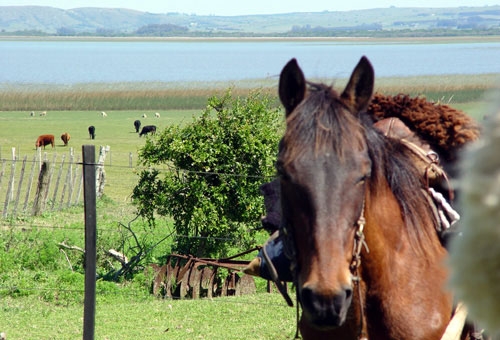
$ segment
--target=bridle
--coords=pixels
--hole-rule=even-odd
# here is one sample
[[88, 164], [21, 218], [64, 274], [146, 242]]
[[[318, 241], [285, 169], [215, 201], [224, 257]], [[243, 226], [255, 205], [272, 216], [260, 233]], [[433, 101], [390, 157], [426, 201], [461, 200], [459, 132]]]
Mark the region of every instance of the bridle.
[[[352, 258], [349, 266], [353, 280], [358, 296], [360, 315], [360, 321], [358, 331], [358, 340], [368, 340], [365, 319], [363, 297], [361, 289], [359, 268], [361, 264], [361, 253], [364, 248], [368, 254], [370, 252], [364, 236], [364, 228], [366, 223], [365, 216], [365, 206], [366, 198], [363, 199], [360, 215], [355, 224], [356, 228], [353, 245]], [[297, 278], [296, 247], [291, 228], [285, 218], [282, 218], [279, 229], [279, 233], [283, 234], [283, 247], [285, 256], [290, 260], [292, 273], [294, 278], [293, 284], [297, 287]], [[266, 244], [262, 248], [262, 252], [267, 264], [272, 279], [280, 292], [289, 306], [293, 308], [293, 303], [285, 288], [279, 279], [277, 271], [267, 253], [266, 248]], [[297, 326], [295, 338], [299, 338], [299, 308], [300, 300], [297, 288], [296, 290], [296, 298], [298, 302], [297, 307]]]
[[364, 246], [367, 253], [369, 253], [369, 249], [367, 244], [365, 240], [364, 229], [366, 222], [364, 215], [366, 199], [363, 199], [362, 208], [361, 213], [356, 223], [357, 228], [355, 232], [354, 240], [353, 251], [351, 262], [349, 267], [351, 272], [353, 281], [356, 289], [358, 293], [358, 297], [360, 314], [360, 321], [358, 331], [358, 340], [367, 340], [368, 338], [365, 319], [364, 305], [363, 301], [363, 297], [361, 289], [361, 279], [359, 271], [359, 268], [361, 264], [361, 252]]

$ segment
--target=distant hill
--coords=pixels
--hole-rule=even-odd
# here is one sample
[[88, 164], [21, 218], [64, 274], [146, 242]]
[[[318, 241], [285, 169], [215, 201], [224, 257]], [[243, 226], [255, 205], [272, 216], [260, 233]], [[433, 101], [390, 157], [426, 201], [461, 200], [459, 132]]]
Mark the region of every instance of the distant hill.
[[329, 11], [305, 13], [289, 13], [270, 15], [226, 16], [203, 16], [174, 13], [158, 14], [118, 8], [114, 9], [102, 8], [78, 8], [66, 10], [51, 7], [35, 6], [0, 6], [0, 34], [97, 35], [235, 35], [323, 35], [327, 32], [378, 31], [390, 32], [397, 31], [428, 30], [495, 30], [500, 32], [500, 6], [441, 8], [400, 8], [396, 7], [349, 11]]

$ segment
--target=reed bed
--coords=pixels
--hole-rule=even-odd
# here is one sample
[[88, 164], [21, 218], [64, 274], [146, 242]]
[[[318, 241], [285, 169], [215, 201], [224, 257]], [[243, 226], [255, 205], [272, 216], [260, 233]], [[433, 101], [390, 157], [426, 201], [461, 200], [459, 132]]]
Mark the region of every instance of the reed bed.
[[432, 101], [448, 101], [451, 103], [465, 103], [482, 101], [485, 94], [490, 89], [497, 88], [500, 84], [500, 74], [484, 74], [482, 75], [445, 75], [410, 77], [378, 78], [375, 83], [378, 91], [391, 94], [403, 93], [407, 93], [413, 96], [422, 95]]
[[0, 111], [75, 110], [187, 110], [204, 108], [209, 97], [217, 94], [221, 94], [231, 87], [234, 95], [246, 95], [250, 91], [258, 87], [252, 82], [247, 82], [242, 86], [237, 83], [215, 83], [156, 83], [150, 84], [140, 83], [80, 84], [71, 86], [27, 84], [11, 84], [0, 86]]
[[[206, 105], [207, 100], [210, 96], [222, 93], [230, 87], [234, 96], [244, 96], [253, 90], [257, 89], [274, 96], [277, 92], [277, 85], [278, 79], [273, 78], [246, 80], [235, 82], [183, 83], [127, 83], [60, 85], [18, 84], [0, 85], [0, 111], [77, 110], [181, 110], [203, 109]], [[454, 75], [376, 78], [376, 91], [388, 94], [406, 93], [415, 96], [424, 96], [432, 101], [463, 103], [480, 101], [486, 91], [498, 86], [500, 75], [496, 74], [486, 74], [482, 75]], [[348, 79], [336, 79], [334, 85], [340, 87], [344, 86]], [[317, 81], [332, 83], [332, 79], [317, 79]]]
[[5, 111], [57, 110], [135, 110], [139, 109], [143, 110], [166, 109], [191, 109], [203, 107], [206, 104], [209, 94], [203, 91], [152, 90], [154, 91], [138, 90], [77, 91], [75, 90], [67, 91], [16, 92], [4, 92], [0, 93], [0, 110]]

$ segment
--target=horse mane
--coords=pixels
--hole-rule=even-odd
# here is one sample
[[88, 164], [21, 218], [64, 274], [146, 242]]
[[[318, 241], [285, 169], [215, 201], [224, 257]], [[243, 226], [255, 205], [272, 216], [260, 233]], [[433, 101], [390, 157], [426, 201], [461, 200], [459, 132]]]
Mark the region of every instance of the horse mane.
[[[401, 214], [406, 223], [407, 229], [411, 244], [417, 249], [424, 251], [426, 247], [431, 247], [430, 238], [436, 235], [435, 230], [437, 223], [426, 196], [422, 190], [425, 186], [423, 179], [413, 160], [411, 151], [398, 140], [386, 137], [373, 126], [373, 119], [365, 113], [357, 114], [344, 114], [345, 111], [337, 108], [344, 105], [340, 100], [338, 93], [329, 86], [322, 84], [310, 83], [307, 98], [301, 102], [294, 111], [287, 116], [287, 128], [283, 139], [285, 146], [288, 150], [286, 159], [281, 159], [285, 164], [307, 151], [307, 145], [314, 145], [315, 153], [332, 148], [342, 159], [352, 148], [362, 150], [365, 138], [373, 164], [372, 175], [370, 183], [372, 191], [385, 180], [394, 194], [401, 209]], [[433, 223], [432, 228], [422, 228], [421, 226], [429, 222], [425, 216], [429, 216]]]
[[430, 102], [421, 97], [410, 97], [409, 95], [401, 94], [393, 96], [376, 93], [373, 97], [370, 105], [367, 111], [376, 121], [388, 117], [396, 117], [400, 119], [421, 138], [427, 142], [433, 150], [437, 152], [444, 161], [450, 163], [455, 161], [459, 152], [466, 144], [479, 138], [480, 132], [479, 125], [470, 117], [462, 111], [455, 109], [448, 105], [441, 104]]
[[[363, 115], [361, 118], [364, 124], [366, 133], [365, 134], [372, 164], [371, 190], [375, 190], [381, 181], [386, 181], [395, 197], [400, 207], [402, 216], [406, 224], [410, 242], [415, 249], [425, 251], [426, 248], [432, 246], [431, 238], [436, 236], [436, 229], [439, 223], [434, 214], [430, 205], [424, 189], [426, 185], [420, 171], [415, 164], [410, 150], [400, 140], [384, 136], [383, 133], [373, 126], [373, 120]], [[432, 228], [426, 228], [420, 227], [429, 223], [426, 217], [431, 218]]]

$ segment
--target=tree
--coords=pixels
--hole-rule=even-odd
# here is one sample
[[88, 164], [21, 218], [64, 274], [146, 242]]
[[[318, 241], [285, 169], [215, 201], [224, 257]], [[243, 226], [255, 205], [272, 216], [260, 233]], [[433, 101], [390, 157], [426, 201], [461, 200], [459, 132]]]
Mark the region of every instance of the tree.
[[184, 35], [188, 32], [188, 28], [181, 26], [170, 24], [151, 24], [144, 26], [140, 27], [135, 33], [140, 36], [165, 36]]
[[57, 30], [57, 35], [60, 36], [72, 36], [76, 35], [76, 30], [70, 27], [59, 27]]
[[276, 101], [258, 91], [250, 93], [247, 98], [233, 98], [229, 89], [222, 97], [211, 97], [205, 110], [189, 124], [184, 126], [170, 126], [156, 136], [149, 139], [139, 153], [140, 163], [148, 168], [139, 173], [139, 181], [133, 192], [133, 199], [141, 215], [154, 225], [155, 215], [173, 217], [176, 239], [173, 250], [197, 256], [227, 256], [229, 251], [247, 249], [254, 241], [254, 232], [260, 224], [260, 218], [264, 212], [263, 200], [258, 187], [273, 177], [278, 144], [282, 130], [282, 113]]

